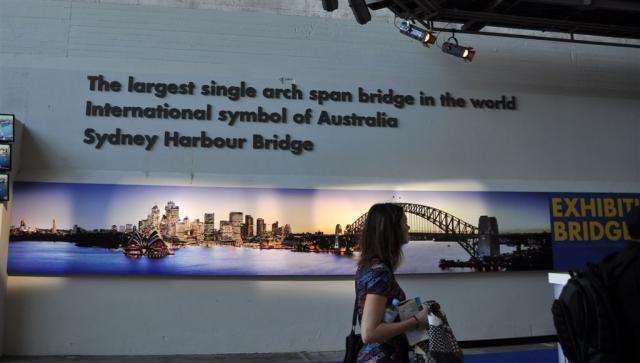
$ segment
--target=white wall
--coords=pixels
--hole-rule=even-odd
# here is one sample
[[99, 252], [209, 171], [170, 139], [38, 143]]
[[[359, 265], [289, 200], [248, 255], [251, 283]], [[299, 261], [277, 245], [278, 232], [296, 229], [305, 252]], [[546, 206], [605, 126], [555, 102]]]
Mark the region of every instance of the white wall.
[[[155, 7], [148, 2], [18, 1], [1, 2], [0, 110], [16, 114], [25, 124], [19, 180], [38, 181], [314, 188], [533, 191], [635, 192], [640, 190], [639, 104], [640, 88], [640, 50], [461, 36], [460, 40], [478, 49], [477, 59], [468, 65], [437, 50], [423, 48], [385, 22], [359, 26], [353, 21], [255, 12], [216, 11], [194, 1], [191, 8]], [[349, 325], [354, 283], [343, 278], [260, 278], [12, 277], [8, 279], [4, 354], [170, 354], [339, 350]], [[399, 116], [402, 126], [396, 130], [352, 129], [244, 124], [230, 127], [221, 123], [93, 118], [83, 116], [84, 101], [155, 105], [160, 102], [151, 96], [90, 93], [86, 76], [99, 73], [122, 82], [129, 75], [152, 80], [181, 82], [214, 80], [226, 83], [250, 82], [257, 87], [278, 87], [280, 78], [291, 78], [303, 89], [320, 88], [355, 91], [358, 86], [395, 90], [415, 94], [420, 90], [436, 95], [449, 91], [461, 97], [518, 96], [519, 110], [509, 111], [409, 107], [405, 110], [354, 103], [326, 107], [332, 112], [375, 113], [378, 109]], [[549, 311], [552, 295], [544, 272], [516, 273], [404, 276], [399, 279], [408, 294], [433, 297], [444, 303], [460, 340], [473, 340], [554, 334]], [[255, 132], [290, 134], [315, 141], [316, 151], [301, 156], [248, 150], [229, 152], [157, 148], [150, 152], [121, 147], [97, 150], [81, 142], [86, 127], [112, 131], [118, 127], [137, 134], [174, 130], [193, 134], [205, 129], [218, 135], [249, 135]], [[217, 108], [245, 109], [288, 106], [291, 110], [322, 109], [310, 102], [243, 101], [237, 103], [216, 99], [211, 101]], [[190, 108], [210, 101], [201, 97], [170, 97], [165, 102]], [[6, 223], [1, 239], [6, 250]]]
[[[50, 277], [11, 277], [9, 286], [5, 354], [51, 355], [56, 354], [93, 355], [128, 354], [188, 354], [303, 351], [326, 351], [343, 349], [344, 337], [349, 330], [353, 300], [353, 282], [341, 279], [186, 279], [112, 277], [101, 278], [81, 277], [70, 278]], [[545, 335], [552, 333], [548, 315], [550, 300], [553, 294], [543, 273], [509, 273], [511, 274], [414, 276], [399, 278], [408, 295], [434, 296], [443, 303], [461, 340]]]

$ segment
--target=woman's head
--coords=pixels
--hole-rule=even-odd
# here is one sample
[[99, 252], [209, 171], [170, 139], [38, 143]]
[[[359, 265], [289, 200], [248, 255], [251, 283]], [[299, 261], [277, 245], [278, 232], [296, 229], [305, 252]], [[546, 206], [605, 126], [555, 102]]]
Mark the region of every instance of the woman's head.
[[394, 270], [398, 267], [402, 256], [402, 246], [408, 242], [408, 227], [405, 214], [401, 206], [390, 203], [376, 204], [371, 207], [368, 213], [359, 241], [361, 255], [359, 263], [361, 266], [370, 263], [375, 259], [379, 259]]

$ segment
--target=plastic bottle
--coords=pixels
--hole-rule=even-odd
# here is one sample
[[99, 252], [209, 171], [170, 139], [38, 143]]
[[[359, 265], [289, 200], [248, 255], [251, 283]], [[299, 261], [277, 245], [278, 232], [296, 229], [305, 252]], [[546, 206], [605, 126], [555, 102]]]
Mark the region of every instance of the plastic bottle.
[[399, 300], [394, 298], [390, 307], [386, 309], [385, 308], [384, 318], [384, 322], [389, 323], [394, 322], [396, 318], [398, 315], [398, 306], [400, 302]]

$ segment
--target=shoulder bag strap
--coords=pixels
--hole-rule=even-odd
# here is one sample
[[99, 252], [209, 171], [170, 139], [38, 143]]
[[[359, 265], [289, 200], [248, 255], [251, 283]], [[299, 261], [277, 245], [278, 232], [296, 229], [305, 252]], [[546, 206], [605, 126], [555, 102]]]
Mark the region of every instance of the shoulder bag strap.
[[354, 333], [357, 322], [357, 309], [358, 297], [356, 292], [356, 297], [354, 303], [353, 313], [352, 322], [352, 333], [353, 331]]

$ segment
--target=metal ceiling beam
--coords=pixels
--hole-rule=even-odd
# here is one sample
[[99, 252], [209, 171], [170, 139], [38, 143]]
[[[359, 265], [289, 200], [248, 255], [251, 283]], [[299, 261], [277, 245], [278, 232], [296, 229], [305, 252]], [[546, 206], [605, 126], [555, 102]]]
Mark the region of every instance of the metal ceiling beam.
[[[475, 20], [468, 20], [463, 24], [462, 29], [468, 31], [479, 31], [487, 25], [486, 23], [481, 21]], [[494, 13], [496, 12], [501, 13], [495, 10], [502, 4], [504, 0], [494, 0], [484, 8], [483, 11], [488, 12]]]
[[[367, 0], [367, 2], [383, 1], [392, 4], [387, 7], [399, 17], [406, 19], [413, 19], [427, 27], [434, 21], [457, 23], [462, 24], [461, 32], [472, 34], [489, 35], [485, 32], [479, 32], [486, 26], [491, 26], [539, 31], [551, 31], [563, 33], [612, 37], [635, 39], [640, 39], [640, 25], [634, 26], [576, 21], [566, 19], [558, 19], [513, 15], [513, 6], [537, 4], [542, 8], [547, 5], [556, 5], [565, 6], [577, 11], [616, 10], [622, 12], [622, 16], [626, 15], [633, 16], [635, 11], [640, 12], [640, 2], [611, 1], [599, 0], [498, 0], [486, 1], [484, 9], [480, 11], [469, 11], [444, 8], [448, 4], [448, 0]], [[628, 46], [617, 43], [600, 42], [594, 42], [589, 44]], [[530, 39], [559, 41], [552, 37], [531, 37]], [[508, 36], [501, 33], [490, 33], [497, 36]]]
[[568, 6], [577, 8], [594, 9], [617, 10], [627, 12], [640, 12], [640, 3], [628, 1], [629, 2], [621, 1], [595, 0], [522, 0], [522, 2], [530, 3], [555, 5]]
[[461, 28], [462, 30], [471, 31], [479, 31], [486, 26], [486, 23], [481, 21], [473, 20], [469, 20], [464, 23]]
[[592, 45], [609, 46], [640, 49], [640, 44], [617, 43], [613, 42], [597, 41], [570, 39], [538, 36], [532, 35], [514, 34], [494, 32], [485, 32], [469, 31], [447, 28], [434, 27], [433, 30], [437, 32], [452, 32], [453, 29], [457, 33], [469, 34], [476, 35], [491, 36], [512, 38], [525, 39], [538, 40], [558, 42], [580, 44]]
[[[433, 13], [440, 9], [440, 6], [431, 0], [393, 0], [393, 6], [388, 6], [388, 8], [398, 16], [408, 19], [417, 19], [418, 16], [424, 13], [432, 14]], [[402, 12], [396, 11], [399, 9], [405, 10]]]
[[538, 30], [549, 31], [555, 31], [593, 35], [622, 36], [636, 38], [640, 38], [640, 27], [634, 27], [589, 23], [561, 20], [520, 16], [503, 14], [444, 9], [440, 9], [437, 17], [431, 17], [427, 20], [450, 21], [463, 23], [468, 20], [481, 21], [491, 25], [509, 27], [533, 28]]

